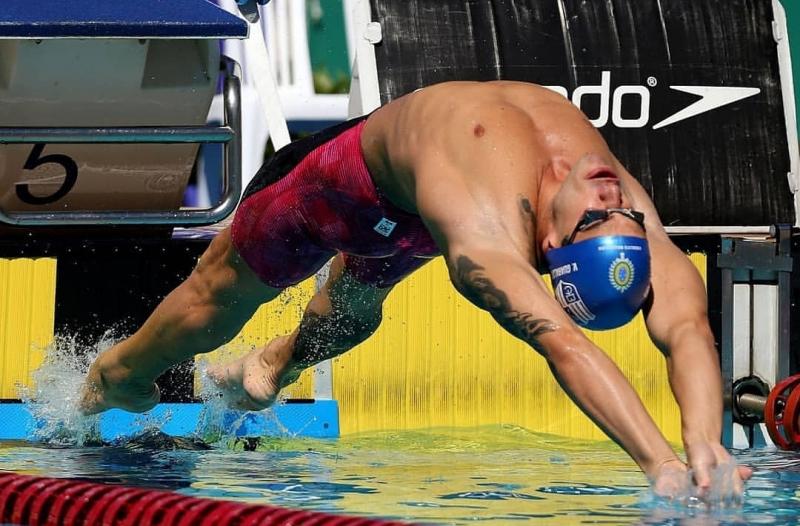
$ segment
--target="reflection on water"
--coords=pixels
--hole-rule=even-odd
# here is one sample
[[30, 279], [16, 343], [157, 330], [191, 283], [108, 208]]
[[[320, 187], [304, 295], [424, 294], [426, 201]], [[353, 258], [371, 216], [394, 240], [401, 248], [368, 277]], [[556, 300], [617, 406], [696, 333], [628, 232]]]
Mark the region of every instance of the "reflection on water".
[[341, 512], [435, 524], [518, 524], [645, 524], [649, 525], [800, 524], [800, 458], [796, 454], [772, 451], [740, 453], [736, 459], [756, 469], [742, 507], [709, 511], [705, 509], [671, 506], [651, 498], [645, 478], [627, 456], [611, 443], [584, 442], [531, 433], [515, 427], [492, 427], [470, 430], [440, 430], [359, 435], [329, 441], [294, 438], [263, 439], [255, 451], [245, 451], [241, 443], [230, 442], [208, 450], [160, 450], [141, 442], [114, 446], [58, 449], [11, 442], [0, 445], [0, 469], [49, 476], [77, 476], [105, 482], [175, 490], [185, 494], [264, 503], [331, 512]]

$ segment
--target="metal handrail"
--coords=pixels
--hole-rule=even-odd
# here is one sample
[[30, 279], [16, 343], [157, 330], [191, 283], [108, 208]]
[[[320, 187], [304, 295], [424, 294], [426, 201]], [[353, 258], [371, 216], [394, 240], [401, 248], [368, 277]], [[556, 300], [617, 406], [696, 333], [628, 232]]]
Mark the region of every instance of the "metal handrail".
[[182, 209], [170, 211], [135, 211], [127, 210], [20, 212], [7, 213], [0, 209], [0, 222], [18, 226], [114, 225], [149, 225], [196, 226], [217, 223], [229, 215], [237, 205], [242, 190], [241, 165], [241, 72], [238, 64], [227, 57], [222, 57], [224, 68], [223, 100], [224, 104], [224, 127], [206, 126], [149, 127], [45, 128], [41, 127], [21, 128], [0, 128], [0, 144], [57, 143], [218, 143], [224, 144], [223, 192], [219, 202], [210, 208], [198, 209]]
[[0, 144], [28, 144], [32, 143], [65, 144], [92, 143], [222, 143], [230, 141], [234, 131], [228, 127], [190, 126], [168, 128], [162, 127], [85, 127], [51, 128], [36, 127], [18, 128], [8, 127], [0, 128]]

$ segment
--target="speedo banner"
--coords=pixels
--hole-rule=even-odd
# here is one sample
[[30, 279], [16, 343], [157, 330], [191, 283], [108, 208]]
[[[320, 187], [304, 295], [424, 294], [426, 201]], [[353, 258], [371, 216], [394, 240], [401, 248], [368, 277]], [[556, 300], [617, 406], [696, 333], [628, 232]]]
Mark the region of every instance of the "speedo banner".
[[382, 42], [375, 48], [383, 103], [423, 86], [449, 80], [518, 80], [540, 84], [560, 93], [580, 107], [605, 138], [614, 153], [652, 196], [666, 226], [739, 226], [795, 223], [794, 203], [789, 180], [790, 162], [778, 57], [779, 28], [774, 28], [773, 0], [405, 0], [372, 0], [373, 19], [382, 25]]

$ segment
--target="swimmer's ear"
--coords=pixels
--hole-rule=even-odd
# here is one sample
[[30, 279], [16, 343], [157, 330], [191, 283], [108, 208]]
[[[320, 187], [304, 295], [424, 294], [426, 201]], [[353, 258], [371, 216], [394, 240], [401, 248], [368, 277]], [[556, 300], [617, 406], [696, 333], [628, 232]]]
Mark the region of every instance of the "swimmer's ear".
[[548, 165], [545, 166], [543, 173], [546, 178], [551, 178], [556, 181], [563, 182], [569, 175], [572, 169], [572, 165], [564, 158], [560, 156], [555, 156]]
[[541, 243], [541, 250], [542, 254], [546, 254], [549, 250], [562, 247], [566, 240], [558, 235], [558, 233], [551, 227], [545, 235]]

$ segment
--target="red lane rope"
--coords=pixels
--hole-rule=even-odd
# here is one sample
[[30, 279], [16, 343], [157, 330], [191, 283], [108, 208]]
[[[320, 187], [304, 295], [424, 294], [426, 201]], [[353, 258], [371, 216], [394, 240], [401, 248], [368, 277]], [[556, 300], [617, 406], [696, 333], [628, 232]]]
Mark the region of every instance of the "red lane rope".
[[186, 496], [166, 491], [142, 489], [88, 482], [83, 480], [49, 478], [0, 472], [0, 523], [27, 526], [144, 526], [193, 526], [197, 525], [238, 526], [400, 526], [401, 523], [317, 512]]

